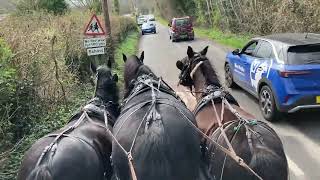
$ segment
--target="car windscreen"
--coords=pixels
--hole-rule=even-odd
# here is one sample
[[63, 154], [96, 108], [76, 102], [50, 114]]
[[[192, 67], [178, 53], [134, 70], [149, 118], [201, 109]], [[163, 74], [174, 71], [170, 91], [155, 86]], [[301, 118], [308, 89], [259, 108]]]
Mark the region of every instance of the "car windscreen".
[[188, 19], [176, 19], [175, 24], [177, 26], [185, 26], [190, 25], [190, 20]]
[[320, 44], [315, 44], [317, 45], [307, 45], [290, 47], [288, 50], [288, 64], [293, 65], [312, 64], [320, 64]]

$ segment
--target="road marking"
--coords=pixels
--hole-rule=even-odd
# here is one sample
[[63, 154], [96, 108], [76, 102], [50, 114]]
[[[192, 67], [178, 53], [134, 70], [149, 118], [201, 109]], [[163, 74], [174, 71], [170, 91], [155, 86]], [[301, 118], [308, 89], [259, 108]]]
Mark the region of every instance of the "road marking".
[[302, 169], [292, 160], [291, 159], [288, 155], [286, 155], [289, 167], [289, 168], [291, 171], [296, 177], [300, 177], [305, 175]]

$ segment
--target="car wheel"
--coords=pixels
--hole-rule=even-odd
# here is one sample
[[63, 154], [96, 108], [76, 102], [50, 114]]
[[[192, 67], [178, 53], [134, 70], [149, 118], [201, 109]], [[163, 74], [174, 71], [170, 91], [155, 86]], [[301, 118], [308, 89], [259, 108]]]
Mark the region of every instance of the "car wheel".
[[227, 87], [232, 88], [236, 87], [236, 85], [234, 81], [233, 82], [233, 77], [230, 66], [228, 63], [225, 65], [225, 82]]
[[273, 122], [278, 121], [281, 117], [281, 113], [277, 108], [275, 101], [274, 96], [270, 87], [268, 86], [263, 86], [260, 91], [259, 94], [259, 103], [260, 109], [264, 118], [268, 121]]
[[142, 32], [142, 35], [144, 35], [144, 32]]
[[173, 38], [171, 38], [172, 42], [176, 42], [177, 40]]

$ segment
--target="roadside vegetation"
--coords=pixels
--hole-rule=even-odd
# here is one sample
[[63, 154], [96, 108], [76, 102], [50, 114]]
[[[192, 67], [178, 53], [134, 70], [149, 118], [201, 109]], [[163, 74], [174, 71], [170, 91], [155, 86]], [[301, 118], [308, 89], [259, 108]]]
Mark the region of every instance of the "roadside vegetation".
[[247, 43], [250, 38], [250, 35], [242, 35], [229, 32], [224, 32], [216, 28], [215, 28], [195, 27], [194, 30], [196, 35], [203, 38], [207, 38], [211, 39], [220, 44], [235, 48], [241, 48]]
[[[210, 28], [201, 26], [196, 24], [197, 26], [194, 27], [194, 30], [197, 37], [203, 38], [207, 38], [212, 40], [220, 44], [228, 46], [234, 48], [240, 48], [244, 46], [248, 41], [250, 39], [250, 35], [242, 35], [229, 32], [224, 32], [221, 30], [217, 28]], [[169, 22], [163, 18], [159, 16], [157, 17], [157, 21], [161, 23], [163, 25], [167, 26]]]
[[130, 56], [138, 53], [138, 46], [140, 35], [141, 34], [137, 31], [131, 31], [126, 38], [122, 41], [118, 47], [115, 52], [115, 56], [116, 66], [115, 71], [116, 71], [118, 75], [121, 88], [119, 89], [123, 89], [124, 86], [123, 81], [124, 83], [123, 71], [124, 67], [123, 54]]
[[[0, 22], [0, 140], [0, 180], [7, 180], [16, 179], [16, 174], [24, 153], [31, 145], [36, 140], [44, 135], [65, 125], [73, 113], [77, 111], [88, 100], [93, 96], [93, 87], [89, 63], [95, 60], [86, 55], [86, 51], [83, 47], [83, 32], [86, 24], [92, 14], [88, 11], [84, 10], [65, 9], [62, 13], [56, 13], [42, 9], [29, 11], [19, 11], [10, 15]], [[122, 75], [121, 68], [122, 59], [119, 54], [125, 49], [125, 53], [131, 54], [137, 51], [138, 35], [137, 28], [133, 19], [115, 15], [111, 15], [111, 22], [113, 45], [107, 48], [107, 52], [115, 51], [118, 73]], [[109, 59], [108, 55], [99, 56], [97, 64], [104, 64]]]
[[246, 40], [250, 37], [258, 35], [263, 35], [275, 33], [290, 32], [320, 32], [320, 26], [319, 20], [320, 12], [320, 1], [316, 0], [300, 1], [293, 1], [283, 0], [277, 1], [263, 0], [259, 1], [239, 0], [221, 1], [223, 0], [155, 0], [155, 5], [157, 8], [160, 15], [164, 18], [168, 20], [174, 17], [183, 16], [187, 15], [192, 17], [196, 26], [196, 32], [198, 35], [208, 37], [213, 39], [220, 43], [234, 47], [241, 47]]

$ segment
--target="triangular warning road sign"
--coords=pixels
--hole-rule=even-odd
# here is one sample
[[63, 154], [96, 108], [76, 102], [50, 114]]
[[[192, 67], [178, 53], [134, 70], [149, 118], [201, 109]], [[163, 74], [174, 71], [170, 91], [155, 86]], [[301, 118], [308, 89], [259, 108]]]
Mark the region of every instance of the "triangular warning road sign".
[[86, 27], [84, 34], [89, 36], [100, 35], [105, 35], [105, 32], [97, 16], [94, 14], [91, 18], [91, 19]]

